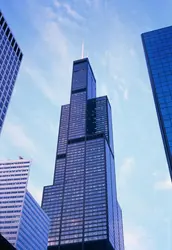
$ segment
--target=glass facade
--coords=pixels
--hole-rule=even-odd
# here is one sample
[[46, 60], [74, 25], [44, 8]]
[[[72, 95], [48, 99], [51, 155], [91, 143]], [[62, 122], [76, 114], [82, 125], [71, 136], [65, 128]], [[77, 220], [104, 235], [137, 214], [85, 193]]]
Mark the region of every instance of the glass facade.
[[[57, 147], [53, 185], [44, 187], [42, 203], [42, 207], [50, 219], [50, 227], [48, 243], [50, 249], [56, 249], [57, 245], [61, 249], [107, 249], [124, 250], [120, 248], [119, 239], [118, 208], [116, 189], [116, 184], [114, 159], [111, 109], [107, 96], [96, 98], [96, 82], [91, 67], [87, 58], [78, 61], [74, 61], [73, 68], [71, 93], [70, 104], [62, 106]], [[99, 246], [94, 244], [101, 242]]]
[[19, 69], [23, 55], [10, 29], [1, 12], [0, 10], [0, 134], [2, 129], [2, 128], [5, 117], [13, 90]]
[[163, 141], [170, 172], [171, 178], [172, 180], [172, 26], [153, 31], [142, 34], [142, 40], [148, 69], [154, 98], [157, 113], [160, 127]]
[[0, 231], [4, 238], [5, 238], [15, 247], [19, 250], [42, 249], [46, 249], [47, 244], [48, 240], [49, 219], [45, 213], [41, 208], [36, 202], [31, 195], [27, 190], [27, 186], [29, 173], [30, 163], [32, 163], [28, 160], [20, 159], [15, 161], [10, 160], [8, 161], [1, 161], [0, 164]]
[[34, 199], [31, 194], [27, 191], [26, 192], [23, 206], [22, 213], [20, 220], [19, 228], [17, 238], [16, 244], [16, 248], [19, 250], [28, 250], [32, 249], [37, 250], [42, 250], [47, 248], [48, 233], [49, 227], [49, 219], [48, 217]]
[[102, 239], [107, 239], [107, 208], [106, 182], [105, 153], [105, 142], [104, 138], [95, 138], [97, 139], [86, 140], [86, 155], [85, 178], [85, 206], [84, 211], [85, 209], [84, 220], [84, 241], [90, 241]]

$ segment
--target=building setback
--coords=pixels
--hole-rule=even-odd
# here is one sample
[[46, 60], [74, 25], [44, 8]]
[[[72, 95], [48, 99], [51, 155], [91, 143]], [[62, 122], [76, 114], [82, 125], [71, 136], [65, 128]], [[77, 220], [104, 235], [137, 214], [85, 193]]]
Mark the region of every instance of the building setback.
[[117, 200], [115, 171], [111, 109], [107, 96], [100, 97], [96, 98], [96, 81], [88, 59], [74, 61], [73, 65], [71, 95], [70, 98], [70, 104], [63, 105], [61, 109], [61, 113], [55, 165], [53, 185], [45, 186], [43, 193], [42, 207], [50, 219], [50, 227], [48, 245], [48, 249], [81, 250], [93, 249], [106, 250], [111, 249], [120, 250], [124, 249], [122, 221], [122, 214]]
[[170, 175], [172, 180], [172, 26], [156, 30], [142, 34], [142, 39], [146, 60], [150, 79], [154, 100], [158, 118], [160, 128], [167, 159]]
[[4, 121], [10, 101], [14, 86], [17, 76], [22, 59], [23, 55], [5, 19], [0, 10], [0, 135]]
[[3, 237], [15, 247], [19, 250], [30, 250], [32, 249], [37, 250], [46, 249], [48, 241], [49, 219], [48, 217], [32, 196], [27, 189], [28, 178], [29, 174], [30, 161], [21, 158], [17, 160], [0, 161], [0, 231]]

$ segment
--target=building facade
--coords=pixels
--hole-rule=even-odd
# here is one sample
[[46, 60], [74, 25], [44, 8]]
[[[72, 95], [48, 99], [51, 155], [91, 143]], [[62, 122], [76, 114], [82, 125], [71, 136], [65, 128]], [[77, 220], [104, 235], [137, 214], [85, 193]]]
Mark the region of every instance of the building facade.
[[28, 191], [27, 188], [30, 164], [31, 162], [28, 160], [20, 159], [15, 161], [10, 160], [8, 161], [0, 161], [0, 231], [3, 237], [19, 250], [28, 250], [33, 249], [35, 250], [46, 249], [48, 240], [49, 218], [37, 203]]
[[8, 106], [10, 101], [14, 86], [17, 76], [22, 59], [23, 55], [6, 21], [0, 10], [0, 134], [2, 129], [2, 128], [5, 117], [7, 112]]
[[48, 245], [48, 249], [80, 250], [95, 249], [104, 250], [108, 249], [123, 250], [124, 248], [120, 241], [123, 237], [122, 227], [119, 227], [118, 218], [118, 205], [116, 189], [116, 183], [114, 159], [111, 107], [106, 96], [96, 98], [96, 81], [88, 59], [74, 61], [73, 66], [70, 104], [62, 106], [61, 113], [54, 176], [53, 185], [44, 187], [42, 203], [42, 207], [50, 219], [50, 227]]
[[48, 217], [43, 211], [39, 205], [28, 191], [26, 191], [23, 207], [22, 211], [22, 215], [20, 219], [18, 234], [17, 238], [16, 247], [19, 250], [24, 250], [28, 249], [28, 250], [32, 249], [37, 250], [43, 250], [47, 248], [48, 239], [49, 223], [49, 219]]
[[162, 137], [165, 150], [171, 178], [172, 180], [172, 26], [164, 28], [142, 34], [142, 39], [146, 60], [150, 79], [154, 100], [158, 118]]

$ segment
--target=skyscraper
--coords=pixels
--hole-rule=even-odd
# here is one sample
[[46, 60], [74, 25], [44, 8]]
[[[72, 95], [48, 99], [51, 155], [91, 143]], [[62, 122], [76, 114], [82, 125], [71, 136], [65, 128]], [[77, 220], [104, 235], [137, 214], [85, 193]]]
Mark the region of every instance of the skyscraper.
[[171, 178], [172, 180], [172, 26], [156, 30], [142, 34], [142, 40], [148, 69], [154, 100], [158, 118], [162, 137], [166, 154], [168, 164]]
[[0, 13], [0, 134], [2, 129], [3, 124], [7, 111], [10, 100], [19, 69], [23, 55], [11, 31], [8, 25], [3, 16], [1, 10]]
[[121, 225], [122, 215], [119, 211], [116, 189], [116, 183], [114, 163], [114, 156], [111, 109], [110, 104], [106, 96], [96, 98], [96, 81], [88, 59], [74, 61], [73, 66], [71, 94], [70, 99], [70, 104], [62, 106], [61, 113], [54, 176], [53, 185], [44, 187], [42, 205], [44, 210], [50, 218], [49, 244], [49, 249], [80, 250], [94, 249], [104, 250], [108, 249], [123, 250], [124, 248], [120, 241], [124, 239]]
[[29, 250], [33, 249], [35, 250], [46, 249], [48, 241], [49, 219], [48, 217], [42, 209], [37, 203], [27, 189], [28, 177], [29, 173], [30, 161], [28, 160], [20, 159], [15, 161], [10, 160], [8, 161], [0, 161], [0, 231], [3, 237], [4, 237], [15, 247], [19, 250]]

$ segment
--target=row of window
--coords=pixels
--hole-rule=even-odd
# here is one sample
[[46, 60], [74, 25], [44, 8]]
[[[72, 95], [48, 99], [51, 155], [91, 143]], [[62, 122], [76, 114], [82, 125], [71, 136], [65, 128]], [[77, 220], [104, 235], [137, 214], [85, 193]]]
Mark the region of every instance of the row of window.
[[2, 193], [3, 195], [6, 194], [11, 194], [24, 193], [26, 191], [24, 190], [22, 191], [18, 191], [4, 192], [0, 192], [0, 196]]
[[0, 204], [2, 204], [6, 203], [4, 204], [8, 203], [6, 204], [11, 203], [15, 203], [13, 204], [18, 203], [20, 203], [24, 200], [19, 200], [13, 199], [15, 200], [8, 200], [8, 199], [4, 201], [0, 201]]
[[12, 168], [16, 166], [17, 167], [18, 166], [19, 168], [21, 164], [22, 165], [25, 166], [30, 165], [30, 161], [20, 161], [16, 162], [10, 162], [0, 163], [0, 166], [5, 166], [3, 167], [8, 166], [8, 168], [10, 164], [10, 168]]
[[17, 226], [3, 226], [1, 223], [0, 227], [1, 231], [3, 229], [17, 229], [19, 227]]
[[5, 210], [0, 212], [4, 214], [5, 213], [17, 213], [22, 211], [20, 210]]
[[2, 209], [9, 208], [21, 208], [22, 207], [21, 203], [20, 205], [16, 205], [8, 206], [0, 206], [0, 210], [2, 213]]
[[27, 172], [28, 172], [28, 169], [16, 170], [12, 170], [10, 169], [6, 171], [0, 171], [2, 173], [8, 173], [12, 176], [13, 174], [15, 176], [17, 172], [21, 172], [19, 173], [24, 172], [22, 173]]
[[[0, 199], [9, 199], [13, 198], [11, 199], [19, 198], [23, 198], [23, 195], [18, 195], [20, 196], [16, 195], [18, 196], [15, 195], [14, 196], [0, 196]], [[11, 194], [11, 192], [8, 193]], [[2, 194], [4, 195], [4, 193]]]
[[[68, 216], [64, 217], [63, 215], [62, 223], [65, 224], [74, 225], [72, 226], [79, 224], [77, 223], [82, 224], [83, 218], [83, 216], [82, 215], [78, 216], [80, 215], [76, 216]], [[98, 212], [100, 213], [96, 213], [92, 215], [90, 214], [86, 215], [88, 214], [85, 214], [85, 219], [84, 217], [85, 222], [88, 221], [96, 220], [101, 219], [105, 219], [106, 217], [106, 213], [102, 213]]]
[[[14, 174], [16, 175], [10, 174], [12, 178], [18, 176], [28, 176], [27, 172], [26, 174]], [[8, 175], [1, 174], [1, 177], [5, 178], [3, 177], [9, 177], [9, 173]]]
[[[0, 186], [0, 190], [7, 189], [22, 189], [26, 187], [24, 186], [17, 186], [20, 185], [26, 184], [26, 182], [20, 182], [18, 183], [1, 183]], [[11, 187], [7, 187], [10, 185], [11, 185]], [[4, 186], [8, 186], [4, 188], [3, 189]]]
[[[25, 178], [14, 178], [14, 176], [12, 178], [6, 178], [4, 180], [1, 178], [2, 180], [1, 181], [5, 181], [8, 182], [9, 181], [27, 180], [26, 176]], [[16, 182], [16, 184], [19, 184], [20, 182]], [[25, 182], [22, 182], [22, 183], [25, 183]], [[1, 177], [3, 177], [1, 176]], [[14, 182], [13, 182], [14, 183]]]
[[[13, 46], [13, 51], [14, 49], [13, 54], [15, 50], [16, 53], [16, 56], [19, 56], [20, 60], [22, 59], [22, 54], [19, 47], [18, 46], [18, 45], [13, 36], [12, 33], [11, 33], [9, 28], [3, 17], [1, 19], [1, 24], [2, 26], [0, 28], [1, 32], [1, 36], [2, 42], [3, 43], [6, 41], [8, 45], [8, 47], [9, 45], [11, 50]], [[3, 36], [4, 34], [4, 38]]]
[[[106, 196], [104, 195], [105, 196], [94, 197], [96, 198], [89, 197], [89, 198], [85, 200], [85, 210], [95, 208], [99, 206], [101, 207], [105, 207], [106, 205]], [[67, 211], [67, 209], [73, 211], [75, 209], [76, 211], [83, 208], [83, 203], [82, 203], [79, 201], [71, 202], [71, 200], [65, 200], [63, 206], [64, 211]], [[55, 207], [60, 208], [61, 203], [62, 205], [62, 199], [60, 202], [58, 199], [58, 205], [55, 200], [55, 202], [50, 204], [49, 202], [52, 200], [46, 200], [47, 203], [44, 202], [43, 204], [43, 208], [47, 210], [50, 206], [50, 211], [52, 207], [52, 211]], [[105, 199], [102, 199], [103, 198]]]

